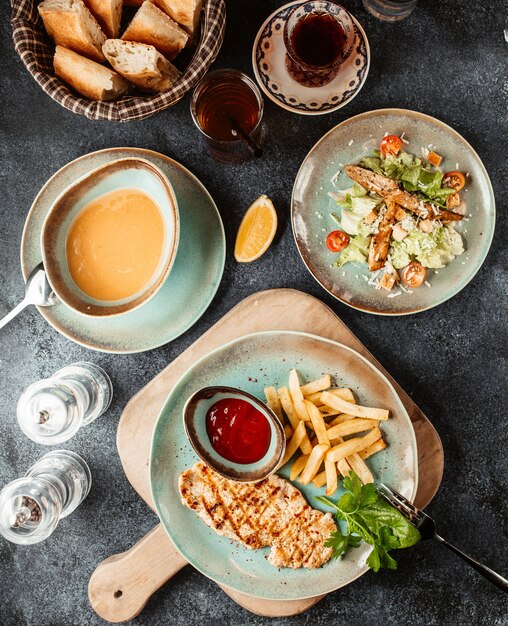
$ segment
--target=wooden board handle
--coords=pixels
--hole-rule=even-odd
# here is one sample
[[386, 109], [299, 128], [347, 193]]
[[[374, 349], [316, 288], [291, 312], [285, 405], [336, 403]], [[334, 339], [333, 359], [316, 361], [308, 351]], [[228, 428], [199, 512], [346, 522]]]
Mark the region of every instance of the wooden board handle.
[[[137, 616], [143, 609], [152, 594], [188, 563], [178, 551], [160, 524], [158, 525], [130, 549], [122, 553], [108, 558], [100, 563], [90, 578], [88, 590], [90, 603], [95, 612], [106, 621], [118, 623], [127, 621]], [[221, 586], [224, 592], [245, 609], [263, 616], [278, 617], [296, 615], [310, 608], [324, 596], [320, 596], [303, 600], [285, 601], [261, 600]]]
[[90, 579], [88, 590], [90, 603], [95, 612], [106, 621], [118, 623], [130, 620], [140, 613], [153, 593], [188, 563], [175, 547], [160, 524], [159, 524], [128, 551], [108, 558], [99, 564]]

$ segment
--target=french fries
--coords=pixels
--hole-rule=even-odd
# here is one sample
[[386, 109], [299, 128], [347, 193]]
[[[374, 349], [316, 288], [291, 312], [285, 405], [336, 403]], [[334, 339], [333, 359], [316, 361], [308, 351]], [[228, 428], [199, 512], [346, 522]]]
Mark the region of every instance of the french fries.
[[300, 387], [303, 396], [309, 396], [316, 393], [329, 389], [331, 386], [331, 378], [329, 373], [321, 378], [305, 384]]
[[319, 443], [324, 444], [329, 446], [329, 437], [327, 434], [327, 427], [321, 414], [318, 408], [310, 402], [304, 401], [306, 407], [314, 430]]
[[299, 418], [303, 421], [308, 421], [310, 420], [304, 401], [303, 393], [302, 393], [297, 372], [294, 369], [290, 371], [289, 380], [289, 390], [293, 401], [294, 407]]
[[305, 424], [301, 421], [295, 430], [291, 438], [287, 444], [285, 454], [279, 466], [280, 467], [286, 464], [300, 446], [306, 434], [305, 428]]
[[358, 453], [361, 459], [364, 460], [376, 453], [386, 448], [386, 444], [383, 439], [379, 439], [378, 441]]
[[[293, 402], [287, 387], [284, 387], [278, 390], [278, 395], [282, 406], [293, 429], [295, 431], [301, 421], [299, 418], [294, 407]], [[306, 454], [310, 454], [312, 450], [312, 447], [306, 431], [300, 446], [302, 453]]]
[[[355, 453], [346, 458], [351, 468], [358, 476], [363, 484], [371, 483], [375, 482], [372, 474], [362, 458], [360, 457], [358, 453]], [[325, 465], [327, 463], [325, 460]]]
[[361, 451], [379, 439], [381, 435], [380, 429], [376, 427], [363, 437], [350, 439], [339, 444], [329, 449], [326, 455], [327, 460], [336, 462], [343, 458], [347, 458], [353, 454]]
[[286, 451], [279, 467], [284, 465], [300, 450], [290, 466], [290, 481], [298, 481], [304, 485], [311, 483], [317, 488], [326, 487], [326, 495], [331, 496], [337, 491], [339, 475], [345, 477], [353, 469], [363, 484], [372, 483], [375, 478], [364, 460], [386, 448], [380, 426], [389, 416], [389, 410], [358, 405], [350, 388], [332, 387], [331, 377], [327, 374], [318, 379], [301, 384], [297, 371], [293, 369], [289, 374], [288, 386], [281, 387], [276, 391], [274, 387], [265, 387], [266, 403], [284, 425], [286, 437]]
[[368, 430], [377, 426], [379, 422], [363, 418], [353, 418], [338, 424], [328, 429], [326, 433], [328, 440], [337, 439], [335, 438], [359, 433]]
[[265, 387], [264, 391], [268, 407], [272, 410], [281, 422], [284, 423], [281, 403], [277, 392], [274, 387]]
[[301, 484], [306, 485], [315, 477], [318, 472], [325, 455], [329, 449], [329, 444], [317, 444], [313, 449], [305, 466], [305, 468], [300, 477]]
[[290, 480], [293, 481], [298, 477], [305, 467], [310, 455], [306, 455], [302, 454], [292, 465], [290, 473]]
[[389, 411], [384, 409], [380, 409], [361, 406], [347, 402], [329, 392], [325, 391], [321, 393], [321, 402], [331, 408], [354, 416], [359, 417], [377, 420], [386, 420], [389, 416]]
[[353, 416], [342, 413], [337, 416], [327, 424], [330, 428], [337, 425], [355, 418]]
[[330, 461], [324, 460], [325, 470], [325, 474], [327, 487], [326, 490], [326, 495], [328, 496], [333, 495], [337, 489], [338, 484], [336, 464]]
[[[352, 392], [349, 388], [332, 388], [327, 390], [328, 392], [333, 394], [347, 402], [354, 403], [355, 399]], [[318, 406], [322, 405], [321, 396], [321, 392], [317, 392], [307, 396], [306, 399]]]

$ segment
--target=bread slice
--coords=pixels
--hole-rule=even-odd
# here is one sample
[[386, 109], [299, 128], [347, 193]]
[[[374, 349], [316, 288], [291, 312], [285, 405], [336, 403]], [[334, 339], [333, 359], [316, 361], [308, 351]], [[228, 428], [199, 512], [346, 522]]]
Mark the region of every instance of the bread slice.
[[198, 29], [203, 0], [154, 0], [157, 6], [180, 25], [189, 35], [191, 39], [195, 38]]
[[108, 39], [103, 46], [103, 51], [107, 59], [116, 71], [141, 89], [150, 91], [159, 92], [167, 91], [180, 75], [179, 71], [163, 56], [153, 46], [136, 42], [125, 41], [118, 39]]
[[131, 87], [130, 83], [114, 71], [64, 47], [57, 45], [54, 57], [54, 67], [56, 75], [66, 82], [76, 91], [82, 95], [93, 100], [106, 101], [116, 99], [129, 91]]
[[105, 61], [102, 51], [102, 46], [106, 38], [99, 25], [82, 0], [44, 0], [38, 6], [38, 10], [43, 20], [46, 30], [55, 43], [96, 61]]
[[122, 13], [123, 0], [85, 0], [86, 4], [101, 26], [107, 37], [115, 38], [119, 36], [120, 24]]
[[145, 0], [137, 12], [126, 30], [120, 39], [153, 45], [158, 51], [172, 60], [188, 42], [188, 34], [182, 29], [168, 16], [151, 2], [149, 0]]

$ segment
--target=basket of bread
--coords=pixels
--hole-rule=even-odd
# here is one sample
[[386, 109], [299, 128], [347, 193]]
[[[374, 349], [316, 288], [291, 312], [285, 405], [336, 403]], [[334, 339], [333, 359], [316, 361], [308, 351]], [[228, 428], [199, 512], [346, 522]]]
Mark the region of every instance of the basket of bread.
[[224, 37], [226, 0], [12, 0], [13, 43], [25, 66], [44, 91], [65, 108], [93, 119], [124, 121], [146, 118], [176, 103], [201, 79], [218, 53]]

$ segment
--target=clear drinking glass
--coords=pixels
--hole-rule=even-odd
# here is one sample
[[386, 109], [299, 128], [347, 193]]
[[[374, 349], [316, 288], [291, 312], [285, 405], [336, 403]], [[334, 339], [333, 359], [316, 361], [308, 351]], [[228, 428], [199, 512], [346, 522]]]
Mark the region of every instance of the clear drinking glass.
[[262, 120], [264, 104], [260, 91], [250, 77], [239, 71], [231, 69], [220, 69], [208, 73], [195, 88], [191, 101], [191, 114], [194, 122], [201, 133], [212, 155], [221, 162], [242, 162], [252, 157], [263, 141], [263, 131]]
[[364, 8], [370, 13], [377, 18], [384, 21], [396, 21], [403, 20], [411, 14], [416, 6], [418, 0], [363, 0]]
[[354, 43], [354, 24], [350, 15], [344, 7], [332, 1], [317, 0], [297, 5], [290, 14], [284, 26], [284, 41], [287, 52], [286, 57], [286, 68], [293, 79], [304, 86], [311, 87], [321, 87], [332, 81], [337, 75], [341, 66], [351, 54]]

